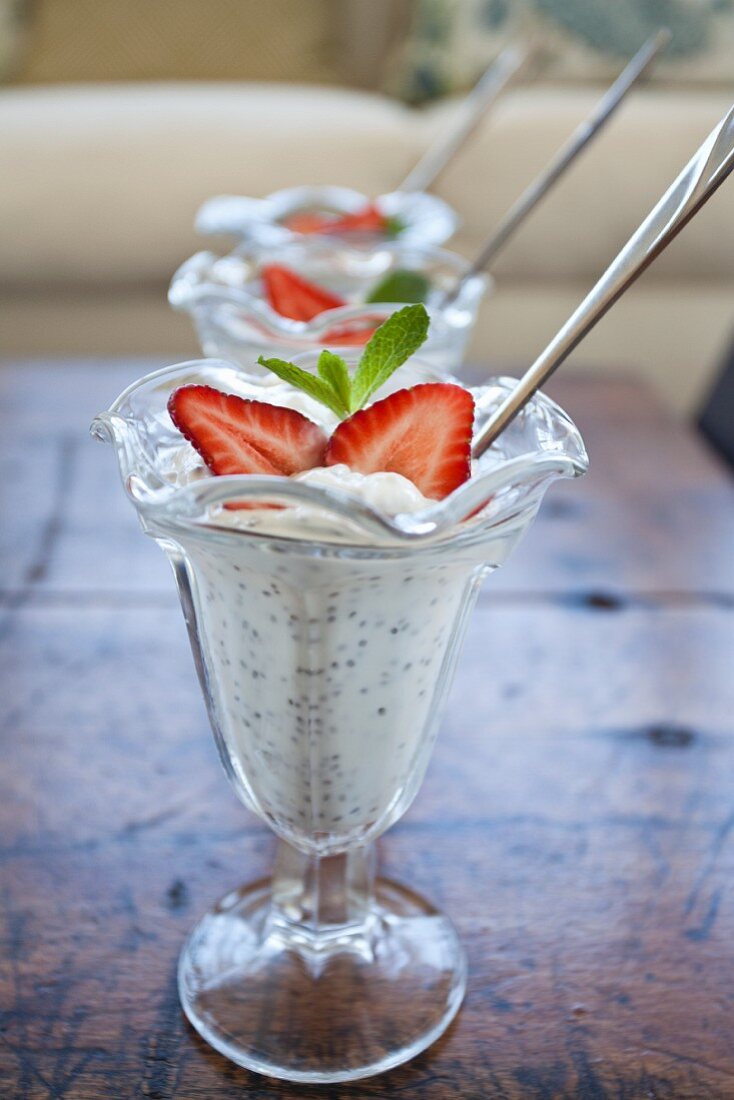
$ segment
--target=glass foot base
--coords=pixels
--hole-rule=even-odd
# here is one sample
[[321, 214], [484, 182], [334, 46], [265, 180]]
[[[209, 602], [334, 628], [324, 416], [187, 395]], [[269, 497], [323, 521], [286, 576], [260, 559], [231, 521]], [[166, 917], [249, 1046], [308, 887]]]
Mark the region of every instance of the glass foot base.
[[418, 895], [388, 880], [377, 879], [365, 921], [312, 934], [306, 927], [286, 921], [271, 903], [271, 881], [266, 879], [229, 894], [196, 926], [183, 950], [179, 965], [179, 993], [188, 1019], [207, 1042], [233, 1062], [264, 1075], [308, 1084], [347, 1081], [384, 1072], [416, 1056], [441, 1035], [459, 1009], [466, 986], [466, 960], [452, 923]]

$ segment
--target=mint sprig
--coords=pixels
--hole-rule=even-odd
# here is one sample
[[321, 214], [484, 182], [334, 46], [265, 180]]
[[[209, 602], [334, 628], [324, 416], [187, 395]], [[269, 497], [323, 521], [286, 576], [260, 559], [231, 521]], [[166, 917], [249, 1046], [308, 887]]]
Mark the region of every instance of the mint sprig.
[[391, 303], [395, 302], [408, 303], [426, 302], [430, 288], [430, 283], [426, 276], [421, 272], [405, 269], [396, 269], [379, 282], [371, 291], [366, 299], [366, 303]]
[[291, 362], [276, 358], [265, 358], [261, 355], [258, 360], [259, 364], [296, 388], [301, 390], [329, 408], [341, 418], [349, 414], [348, 408], [345, 412], [345, 405], [329, 382], [306, 371]]
[[347, 364], [342, 357], [324, 348], [320, 354], [317, 366], [318, 377], [330, 388], [331, 393], [341, 407], [339, 414], [348, 416], [350, 412], [351, 390], [351, 381]]
[[416, 304], [407, 306], [393, 314], [378, 328], [366, 346], [351, 382], [351, 399], [350, 406], [352, 412], [364, 406], [369, 398], [424, 342], [428, 334], [429, 316], [423, 304]]
[[429, 325], [429, 316], [423, 304], [407, 305], [393, 314], [376, 330], [363, 352], [354, 374], [350, 374], [346, 361], [340, 356], [326, 349], [321, 352], [317, 366], [317, 374], [313, 374], [285, 360], [260, 356], [257, 362], [285, 381], [306, 393], [333, 411], [340, 419], [344, 419], [364, 406], [370, 398], [407, 359], [417, 351], [426, 339]]
[[403, 219], [396, 215], [386, 217], [384, 231], [386, 236], [392, 238], [397, 237], [406, 228], [406, 224]]

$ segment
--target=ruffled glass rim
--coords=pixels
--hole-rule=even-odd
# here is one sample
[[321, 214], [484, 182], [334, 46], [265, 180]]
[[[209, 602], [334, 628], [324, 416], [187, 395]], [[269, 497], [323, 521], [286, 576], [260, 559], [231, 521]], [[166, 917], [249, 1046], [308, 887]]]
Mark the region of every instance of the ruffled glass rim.
[[[364, 303], [350, 304], [324, 311], [310, 321], [298, 321], [282, 316], [271, 307], [265, 298], [241, 285], [242, 264], [255, 263], [255, 258], [236, 250], [224, 256], [208, 251], [198, 252], [185, 261], [174, 274], [168, 292], [168, 300], [173, 308], [191, 313], [208, 308], [234, 307], [247, 318], [252, 319], [263, 332], [279, 339], [296, 339], [311, 342], [328, 342], [328, 334], [336, 330], [359, 328], [371, 323], [380, 323], [406, 303]], [[388, 243], [380, 246], [378, 253], [390, 258], [391, 267], [398, 268], [403, 260], [406, 266], [419, 271], [432, 266], [444, 268], [452, 278], [460, 279], [468, 270], [470, 264], [457, 254], [438, 248]], [[487, 274], [477, 274], [465, 280], [458, 295], [447, 305], [426, 302], [434, 326], [440, 329], [451, 322], [451, 318], [466, 313], [474, 314], [485, 292], [492, 287], [494, 281]], [[342, 263], [364, 266], [375, 262], [375, 250], [368, 256], [360, 248], [353, 248], [339, 240], [327, 241], [320, 239], [304, 244], [303, 240], [293, 247], [293, 253], [303, 257], [305, 250], [322, 258], [337, 254]], [[288, 262], [289, 251], [287, 247], [275, 257], [267, 257], [273, 262]]]
[[[383, 194], [374, 199], [354, 189], [329, 185], [319, 186], [304, 185], [278, 190], [261, 199], [229, 195], [215, 196], [206, 201], [197, 212], [195, 223], [196, 230], [205, 235], [229, 234], [242, 239], [267, 244], [283, 243], [291, 240], [346, 239], [335, 235], [301, 234], [281, 224], [283, 219], [309, 208], [334, 210], [338, 214], [354, 214], [372, 201], [386, 217], [401, 219], [405, 227], [400, 234], [401, 243], [439, 245], [448, 240], [460, 226], [460, 218], [448, 203], [429, 193], [396, 191]], [[374, 243], [375, 235], [364, 236]]]
[[[150, 373], [129, 386], [90, 426], [94, 437], [113, 443], [124, 488], [143, 520], [159, 529], [198, 531], [208, 529], [230, 538], [250, 538], [309, 546], [314, 551], [352, 548], [362, 551], [414, 550], [425, 545], [466, 545], [507, 534], [534, 514], [547, 487], [558, 478], [575, 478], [585, 473], [589, 462], [580, 432], [562, 408], [545, 396], [538, 393], [494, 446], [503, 456], [447, 497], [417, 513], [392, 516], [342, 490], [304, 484], [287, 477], [242, 475], [204, 478], [179, 487], [162, 475], [155, 462], [156, 433], [175, 445], [181, 440], [166, 411], [167, 396], [180, 385], [197, 383], [252, 397], [253, 386], [267, 398], [267, 384], [226, 361], [209, 359], [185, 362]], [[344, 520], [369, 540], [368, 544], [317, 537], [298, 540], [283, 534], [270, 534], [217, 522], [217, 509], [230, 501], [266, 501], [297, 505], [309, 505]], [[471, 391], [476, 399], [478, 429], [517, 380], [500, 376]]]

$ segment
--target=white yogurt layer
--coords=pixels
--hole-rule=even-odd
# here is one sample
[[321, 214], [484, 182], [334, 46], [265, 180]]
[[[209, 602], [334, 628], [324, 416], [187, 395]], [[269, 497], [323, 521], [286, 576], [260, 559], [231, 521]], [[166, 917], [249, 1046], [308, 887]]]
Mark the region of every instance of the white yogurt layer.
[[[328, 541], [367, 545], [372, 541], [366, 531], [343, 516], [316, 505], [306, 504], [290, 504], [281, 510], [265, 509], [230, 511], [223, 509], [217, 512], [216, 523], [288, 538], [316, 538]], [[402, 513], [415, 513], [434, 503], [422, 495], [412, 481], [396, 473], [382, 472], [365, 475], [340, 464], [332, 467], [318, 467], [294, 476], [291, 480], [311, 486], [335, 490], [355, 498], [390, 516]]]
[[317, 467], [295, 476], [293, 480], [307, 484], [343, 491], [390, 515], [420, 511], [435, 502], [422, 494], [411, 480], [395, 472], [380, 472], [365, 474], [351, 470], [346, 464], [338, 464], [328, 467]]
[[[329, 541], [369, 544], [369, 537], [362, 527], [350, 523], [345, 517], [317, 505], [292, 503], [281, 509], [251, 507], [245, 510], [228, 510], [222, 507], [213, 508], [212, 518], [218, 525], [289, 538], [317, 538]], [[415, 513], [428, 507], [435, 502], [424, 496], [413, 482], [399, 474], [391, 472], [380, 472], [364, 475], [342, 464], [329, 467], [317, 467], [294, 476], [290, 480], [314, 487], [335, 490], [353, 497], [390, 516]], [[188, 447], [175, 454], [167, 471], [168, 479], [179, 487], [212, 476], [192, 447]]]

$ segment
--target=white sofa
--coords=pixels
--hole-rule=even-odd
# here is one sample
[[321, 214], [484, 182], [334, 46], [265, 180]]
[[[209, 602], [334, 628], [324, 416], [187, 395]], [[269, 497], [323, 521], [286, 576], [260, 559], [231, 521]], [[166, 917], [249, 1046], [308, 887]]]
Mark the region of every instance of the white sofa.
[[[334, 182], [376, 193], [390, 189], [405, 173], [456, 105], [447, 102], [420, 114], [376, 94], [308, 86], [253, 84], [123, 84], [4, 89], [0, 94], [0, 138], [7, 167], [0, 180], [0, 353], [4, 355], [164, 355], [172, 359], [195, 356], [198, 348], [185, 318], [169, 311], [165, 295], [170, 274], [185, 257], [208, 244], [193, 233], [193, 217], [202, 200], [215, 193], [261, 194], [297, 182]], [[642, 90], [633, 95], [600, 139], [524, 227], [496, 265], [496, 291], [483, 308], [472, 350], [473, 357], [515, 368], [529, 361], [559, 325], [729, 105], [727, 94]], [[704, 393], [734, 330], [734, 184], [727, 186], [578, 351], [568, 369], [631, 369], [656, 385], [677, 410], [691, 411]], [[592, 106], [600, 90], [528, 86], [506, 94], [464, 152], [439, 181], [435, 190], [460, 211], [465, 224], [452, 246], [468, 254]]]

